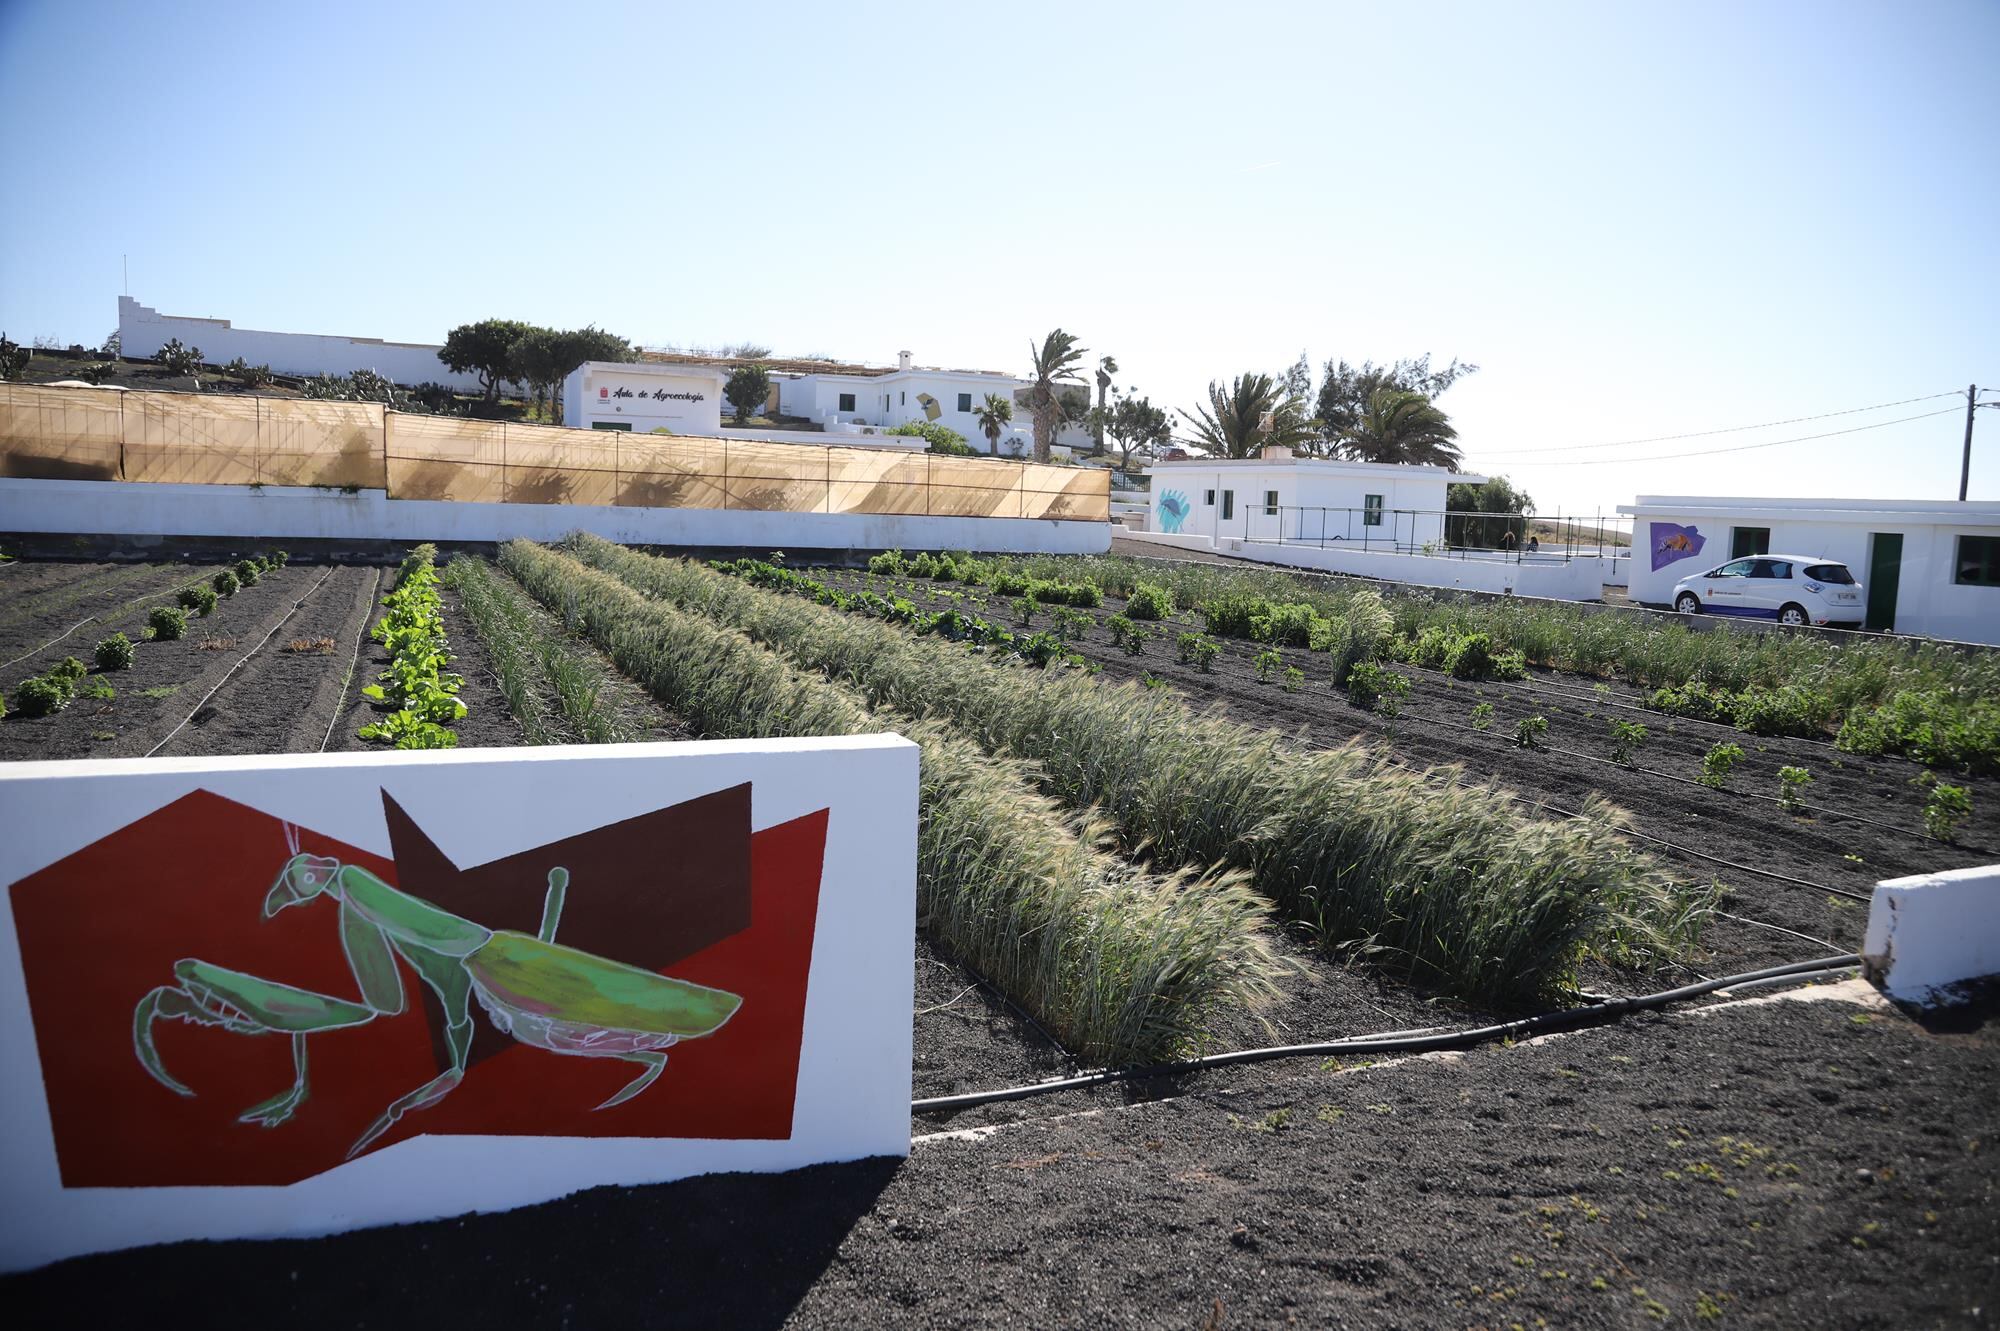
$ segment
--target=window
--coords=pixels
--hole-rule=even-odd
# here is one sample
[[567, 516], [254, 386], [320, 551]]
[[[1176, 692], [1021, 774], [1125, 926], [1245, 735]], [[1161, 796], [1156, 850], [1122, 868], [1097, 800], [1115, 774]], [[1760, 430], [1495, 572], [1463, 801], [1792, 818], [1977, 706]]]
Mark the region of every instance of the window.
[[2000, 536], [1959, 535], [1956, 539], [1955, 583], [1963, 585], [2000, 586]]
[[907, 392], [903, 390], [899, 390], [899, 405], [907, 405]]
[[594, 430], [631, 432], [633, 428], [630, 422], [596, 421], [590, 426]]
[[1755, 578], [1788, 580], [1791, 576], [1792, 565], [1786, 561], [1759, 559], [1754, 561], [1749, 576]]
[[1222, 495], [1222, 507], [1221, 516], [1222, 520], [1229, 520], [1233, 515], [1233, 490], [1223, 490]]
[[1769, 528], [1749, 527], [1733, 527], [1731, 555], [1733, 560], [1747, 556], [1768, 554], [1770, 546], [1770, 532]]
[[1808, 565], [1803, 571], [1803, 576], [1811, 580], [1834, 585], [1854, 585], [1856, 581], [1851, 572], [1845, 565], [1837, 564]]
[[1265, 491], [1264, 510], [1266, 516], [1277, 516], [1279, 512], [1279, 492], [1275, 490], [1269, 490]]
[[1382, 526], [1384, 496], [1371, 494], [1364, 497], [1363, 526]]
[[838, 410], [844, 412], [851, 412], [856, 410], [856, 395], [852, 393], [841, 393], [838, 397]]
[[957, 412], [968, 413], [972, 411], [972, 394], [968, 392], [962, 392], [957, 395]]
[[1208, 488], [1205, 492], [1205, 505], [1211, 507], [1215, 506], [1216, 500], [1216, 491]]
[[1706, 576], [1713, 578], [1742, 578], [1750, 576], [1755, 562], [1749, 559], [1740, 559], [1721, 566]]

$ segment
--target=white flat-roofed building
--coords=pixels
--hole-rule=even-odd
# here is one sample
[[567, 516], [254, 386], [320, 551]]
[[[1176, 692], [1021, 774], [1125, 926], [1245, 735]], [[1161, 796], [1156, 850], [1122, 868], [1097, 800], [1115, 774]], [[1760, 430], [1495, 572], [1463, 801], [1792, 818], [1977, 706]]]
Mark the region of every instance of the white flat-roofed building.
[[1453, 483], [1481, 483], [1487, 478], [1435, 468], [1298, 457], [1279, 447], [1258, 458], [1237, 460], [1205, 458], [1158, 462], [1144, 469], [1151, 482], [1150, 530], [1161, 533], [1246, 541], [1337, 545], [1367, 550], [1407, 551], [1443, 545], [1447, 487]]
[[1629, 595], [1635, 602], [1669, 606], [1676, 582], [1737, 559], [1776, 551], [1844, 563], [1864, 588], [1867, 628], [2000, 645], [2000, 502], [1665, 496], [1643, 495], [1618, 510], [1634, 519]]
[[643, 361], [628, 362], [587, 362], [563, 381], [563, 422], [570, 427], [650, 433], [663, 428], [672, 434], [713, 437], [720, 433], [723, 388], [727, 372], [714, 366]]

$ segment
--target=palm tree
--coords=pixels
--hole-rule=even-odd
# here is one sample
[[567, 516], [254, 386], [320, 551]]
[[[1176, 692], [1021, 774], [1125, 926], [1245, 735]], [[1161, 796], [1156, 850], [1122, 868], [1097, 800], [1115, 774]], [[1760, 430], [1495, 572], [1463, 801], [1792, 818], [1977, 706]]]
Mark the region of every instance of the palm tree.
[[1101, 456], [1105, 450], [1105, 422], [1107, 418], [1107, 394], [1119, 369], [1114, 357], [1107, 355], [1100, 358], [1095, 377], [1098, 389], [1097, 410], [1093, 425], [1095, 455]]
[[1209, 405], [1194, 415], [1179, 413], [1194, 430], [1190, 441], [1218, 458], [1256, 458], [1266, 446], [1304, 447], [1315, 437], [1316, 425], [1305, 417], [1301, 404], [1268, 375], [1255, 373], [1237, 376], [1227, 390], [1212, 380], [1209, 386]]
[[974, 414], [981, 431], [989, 441], [989, 453], [997, 453], [997, 446], [1000, 435], [1013, 419], [1013, 404], [1010, 399], [998, 394], [990, 393], [985, 396], [984, 403]]
[[1031, 342], [1032, 383], [1028, 391], [1028, 400], [1033, 410], [1035, 459], [1040, 462], [1048, 462], [1050, 445], [1056, 430], [1068, 415], [1068, 409], [1060, 399], [1058, 384], [1082, 382], [1074, 369], [1087, 353], [1078, 343], [1078, 338], [1058, 328], [1048, 335], [1038, 350]]
[[1385, 388], [1374, 391], [1360, 421], [1343, 443], [1344, 452], [1355, 460], [1455, 469], [1463, 460], [1450, 419], [1422, 393]]

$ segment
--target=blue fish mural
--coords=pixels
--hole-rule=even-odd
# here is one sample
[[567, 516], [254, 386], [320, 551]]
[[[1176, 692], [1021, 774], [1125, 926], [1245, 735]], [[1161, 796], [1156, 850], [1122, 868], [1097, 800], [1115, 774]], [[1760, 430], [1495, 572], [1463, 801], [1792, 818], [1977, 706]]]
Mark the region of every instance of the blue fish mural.
[[1157, 503], [1160, 531], [1168, 533], [1178, 533], [1191, 510], [1190, 501], [1184, 493], [1176, 490], [1167, 490], [1160, 495]]

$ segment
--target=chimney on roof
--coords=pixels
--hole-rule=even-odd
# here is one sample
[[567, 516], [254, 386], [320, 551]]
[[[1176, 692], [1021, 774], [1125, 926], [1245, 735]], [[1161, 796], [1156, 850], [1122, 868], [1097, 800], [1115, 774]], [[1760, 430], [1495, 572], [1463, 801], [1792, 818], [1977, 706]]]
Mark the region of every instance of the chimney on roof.
[[899, 371], [906, 372], [911, 371], [913, 353], [907, 350], [898, 352]]
[[1265, 445], [1261, 451], [1261, 459], [1267, 461], [1273, 461], [1290, 460], [1293, 456], [1292, 450], [1289, 446], [1280, 444]]

